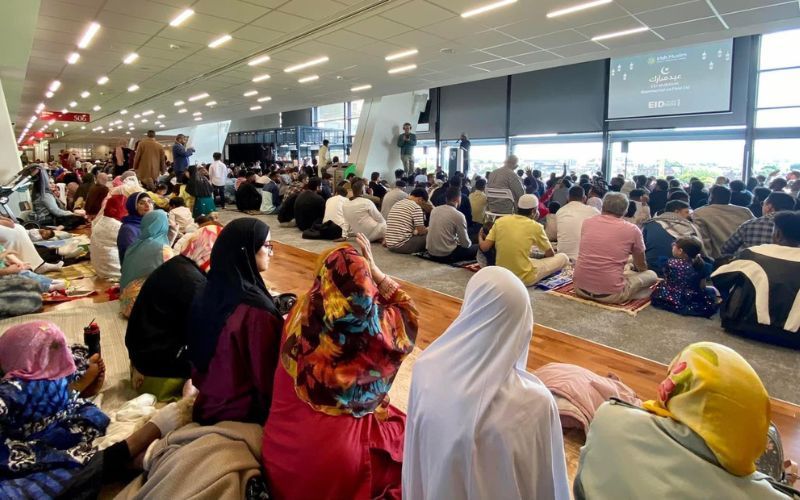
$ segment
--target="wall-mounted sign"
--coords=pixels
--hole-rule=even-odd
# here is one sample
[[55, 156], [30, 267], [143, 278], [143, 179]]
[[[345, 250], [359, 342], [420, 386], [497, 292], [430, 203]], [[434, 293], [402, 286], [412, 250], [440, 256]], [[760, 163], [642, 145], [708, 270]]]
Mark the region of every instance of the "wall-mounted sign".
[[74, 113], [70, 112], [66, 113], [62, 113], [57, 111], [48, 111], [46, 110], [41, 112], [39, 116], [41, 120], [47, 121], [52, 120], [70, 122], [81, 122], [86, 123], [90, 122], [90, 115], [87, 113]]

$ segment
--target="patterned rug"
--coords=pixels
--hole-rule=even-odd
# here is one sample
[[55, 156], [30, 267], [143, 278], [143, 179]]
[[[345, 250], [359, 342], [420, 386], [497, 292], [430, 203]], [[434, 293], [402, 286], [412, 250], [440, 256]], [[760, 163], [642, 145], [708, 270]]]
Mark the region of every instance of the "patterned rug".
[[48, 276], [52, 278], [73, 281], [83, 278], [90, 278], [96, 276], [96, 272], [89, 262], [80, 262], [75, 264], [63, 267], [58, 271], [48, 273]]
[[[572, 300], [596, 307], [614, 311], [619, 311], [624, 312], [632, 316], [636, 316], [641, 311], [649, 306], [651, 302], [649, 296], [645, 298], [631, 300], [622, 304], [606, 304], [586, 299], [576, 296], [573, 283], [571, 282], [553, 289], [547, 292]], [[654, 285], [651, 290], [656, 286]]]

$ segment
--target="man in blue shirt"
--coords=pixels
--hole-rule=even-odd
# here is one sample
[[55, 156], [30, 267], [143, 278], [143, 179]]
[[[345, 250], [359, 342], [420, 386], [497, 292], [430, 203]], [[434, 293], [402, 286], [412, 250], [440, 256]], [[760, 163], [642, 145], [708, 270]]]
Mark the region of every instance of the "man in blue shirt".
[[189, 138], [182, 134], [178, 134], [172, 149], [173, 153], [173, 170], [175, 174], [177, 184], [183, 184], [187, 182], [184, 176], [189, 164], [189, 158], [195, 152], [194, 148], [185, 148]]

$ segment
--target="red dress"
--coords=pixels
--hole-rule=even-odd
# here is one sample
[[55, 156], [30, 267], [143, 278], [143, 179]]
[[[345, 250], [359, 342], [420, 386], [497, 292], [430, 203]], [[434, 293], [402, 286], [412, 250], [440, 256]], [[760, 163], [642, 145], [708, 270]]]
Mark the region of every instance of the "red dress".
[[268, 311], [241, 303], [228, 318], [219, 336], [215, 352], [205, 373], [192, 369], [192, 382], [200, 390], [193, 409], [193, 418], [197, 423], [211, 424], [225, 420], [263, 424], [269, 411], [273, 385], [273, 375], [278, 359], [282, 321]]
[[297, 397], [292, 379], [280, 363], [276, 371], [270, 412], [264, 431], [262, 455], [270, 496], [275, 499], [356, 500], [377, 498], [401, 499], [401, 473], [405, 423], [405, 415], [390, 405], [388, 419], [382, 421], [373, 413], [357, 419], [349, 415], [333, 416], [316, 411]]

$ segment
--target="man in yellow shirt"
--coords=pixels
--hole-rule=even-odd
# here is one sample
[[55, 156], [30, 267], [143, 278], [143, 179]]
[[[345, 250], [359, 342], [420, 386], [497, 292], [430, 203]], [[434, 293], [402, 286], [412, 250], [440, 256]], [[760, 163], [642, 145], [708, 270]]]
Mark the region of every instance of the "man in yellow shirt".
[[[526, 286], [531, 286], [546, 277], [560, 270], [569, 263], [568, 255], [562, 253], [556, 254], [553, 250], [543, 226], [534, 220], [535, 214], [538, 214], [538, 198], [531, 194], [524, 194], [518, 201], [518, 209], [516, 214], [503, 216], [495, 222], [488, 235], [484, 235], [483, 229], [479, 236], [479, 244], [481, 251], [486, 252], [494, 247], [496, 251], [496, 265], [507, 268], [523, 281]], [[533, 246], [544, 252], [545, 258], [533, 260], [530, 256]]]
[[468, 196], [472, 212], [472, 218], [474, 223], [484, 224], [485, 220], [485, 214], [487, 201], [487, 197], [485, 193], [486, 180], [482, 178], [476, 178], [473, 192]]

